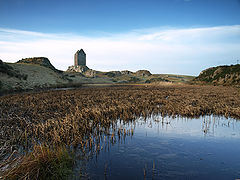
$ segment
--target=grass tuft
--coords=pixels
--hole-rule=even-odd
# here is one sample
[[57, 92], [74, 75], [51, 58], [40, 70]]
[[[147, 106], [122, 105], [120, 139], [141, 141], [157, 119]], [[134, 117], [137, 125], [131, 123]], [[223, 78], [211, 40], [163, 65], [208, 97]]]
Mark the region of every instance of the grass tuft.
[[65, 147], [60, 147], [52, 149], [49, 146], [45, 145], [35, 145], [33, 151], [23, 157], [21, 161], [13, 168], [4, 173], [3, 179], [15, 180], [19, 179], [30, 180], [44, 180], [63, 179], [67, 179], [72, 172], [73, 160], [72, 156]]

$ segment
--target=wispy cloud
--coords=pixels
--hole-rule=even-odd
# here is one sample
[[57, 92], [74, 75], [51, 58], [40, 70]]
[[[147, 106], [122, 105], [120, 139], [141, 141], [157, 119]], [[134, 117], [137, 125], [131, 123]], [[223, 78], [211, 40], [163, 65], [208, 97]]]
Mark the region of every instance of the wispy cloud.
[[65, 34], [49, 34], [38, 32], [34, 32], [0, 28], [0, 59], [10, 62], [14, 62], [22, 58], [28, 57], [41, 56], [48, 57], [54, 66], [65, 71], [69, 65], [73, 65], [73, 55], [77, 49], [83, 48], [87, 54], [87, 63], [90, 68], [101, 70], [119, 70], [128, 69], [134, 71], [138, 69], [148, 69], [155, 73], [172, 73], [197, 75], [204, 68], [221, 64], [229, 64], [234, 63], [240, 56], [240, 25], [234, 26], [224, 26], [196, 28], [185, 28], [181, 29], [173, 28], [167, 28], [142, 29], [120, 34], [111, 34], [97, 37], [81, 36], [69, 33]]

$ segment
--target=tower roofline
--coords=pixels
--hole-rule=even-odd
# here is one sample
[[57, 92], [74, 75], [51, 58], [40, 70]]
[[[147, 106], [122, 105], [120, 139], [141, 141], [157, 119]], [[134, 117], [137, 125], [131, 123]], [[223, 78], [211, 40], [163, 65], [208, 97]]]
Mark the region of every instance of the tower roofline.
[[80, 52], [85, 54], [86, 56], [86, 54], [83, 49], [78, 50], [76, 53], [80, 53]]

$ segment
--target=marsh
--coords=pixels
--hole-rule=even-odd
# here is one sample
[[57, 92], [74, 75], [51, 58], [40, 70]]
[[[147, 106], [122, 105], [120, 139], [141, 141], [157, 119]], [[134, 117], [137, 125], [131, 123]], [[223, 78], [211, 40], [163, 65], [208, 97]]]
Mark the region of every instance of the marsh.
[[[0, 101], [1, 119], [0, 123], [1, 131], [1, 137], [0, 141], [1, 147], [1, 161], [3, 162], [11, 156], [12, 152], [18, 152], [21, 156], [31, 151], [35, 145], [44, 144], [53, 149], [60, 146], [64, 146], [75, 153], [81, 152], [82, 156], [96, 155], [100, 153], [100, 158], [104, 148], [101, 144], [105, 136], [106, 143], [115, 144], [108, 153], [114, 153], [118, 143], [118, 138], [126, 138], [126, 142], [131, 142], [127, 148], [131, 148], [131, 143], [142, 142], [141, 147], [149, 147], [153, 149], [159, 149], [159, 153], [167, 154], [165, 161], [158, 160], [157, 153], [155, 160], [148, 149], [144, 154], [135, 153], [135, 157], [142, 156], [148, 157], [151, 161], [141, 162], [137, 168], [144, 168], [134, 173], [138, 177], [149, 177], [149, 171], [150, 165], [162, 170], [167, 167], [175, 167], [182, 168], [180, 178], [184, 174], [190, 174], [183, 169], [190, 167], [194, 156], [187, 156], [188, 162], [183, 159], [186, 155], [186, 152], [192, 152], [191, 148], [200, 149], [204, 152], [210, 148], [210, 154], [218, 151], [212, 151], [210, 147], [211, 143], [207, 144], [208, 139], [204, 140], [199, 136], [194, 135], [195, 131], [194, 122], [202, 124], [202, 119], [197, 119], [201, 117], [219, 116], [219, 117], [239, 119], [240, 115], [240, 94], [238, 88], [228, 87], [177, 85], [160, 86], [152, 85], [137, 85], [133, 86], [99, 87], [41, 92], [37, 93], [26, 93], [0, 97]], [[159, 126], [164, 125], [169, 131], [163, 131], [166, 135], [170, 132], [178, 135], [166, 140], [161, 141], [171, 145], [155, 147], [155, 140], [158, 144], [162, 144], [159, 140], [161, 136], [157, 138], [151, 137], [151, 132], [141, 133], [142, 141], [130, 141], [129, 137], [139, 139], [138, 132], [142, 127], [129, 129], [126, 127], [119, 131], [119, 120], [124, 124], [132, 124], [141, 122], [140, 118], [146, 119], [160, 116]], [[189, 132], [187, 138], [192, 136], [200, 139], [193, 147], [191, 141], [181, 139], [182, 133], [178, 134], [179, 130], [179, 124], [176, 124], [176, 128], [171, 129], [174, 124], [175, 120], [181, 118], [197, 118], [194, 120], [187, 120], [184, 126], [188, 127]], [[219, 147], [217, 142], [215, 147], [221, 152], [223, 152], [223, 148], [231, 146], [232, 141], [228, 139], [223, 143], [225, 135], [217, 139], [222, 139]], [[228, 156], [236, 160], [237, 155], [233, 153], [238, 149], [237, 144], [233, 144], [233, 151], [226, 152], [222, 157]], [[207, 158], [198, 151], [199, 155], [199, 162], [197, 166], [204, 168]], [[154, 177], [169, 175], [173, 175], [176, 173], [168, 169], [154, 175]], [[208, 127], [212, 124], [210, 122], [202, 131], [199, 126], [197, 130], [204, 134], [211, 134]], [[129, 161], [123, 161], [129, 165], [137, 161], [133, 159], [126, 157]], [[183, 143], [184, 150], [177, 152], [176, 147], [180, 146]], [[232, 176], [236, 176], [235, 171], [226, 170]], [[230, 123], [227, 119], [223, 119], [221, 123]], [[217, 154], [214, 156], [208, 156], [221, 160]], [[125, 154], [134, 154], [135, 151], [124, 153]], [[114, 168], [117, 163], [113, 163], [110, 167]], [[166, 148], [167, 152], [161, 151], [161, 148]], [[109, 163], [107, 163], [105, 170], [109, 169]], [[154, 121], [150, 121], [153, 127], [155, 128]], [[168, 121], [166, 117], [173, 118], [173, 120]], [[209, 174], [213, 175], [215, 171], [213, 169]], [[178, 167], [179, 162], [183, 162], [182, 166]], [[192, 174], [195, 178], [197, 174], [195, 171]], [[236, 167], [233, 164], [228, 167]], [[238, 124], [235, 120], [233, 124]], [[168, 152], [170, 149], [174, 153]], [[164, 118], [163, 124], [161, 118]], [[98, 170], [104, 174], [108, 174]], [[176, 156], [176, 159], [171, 156]]]

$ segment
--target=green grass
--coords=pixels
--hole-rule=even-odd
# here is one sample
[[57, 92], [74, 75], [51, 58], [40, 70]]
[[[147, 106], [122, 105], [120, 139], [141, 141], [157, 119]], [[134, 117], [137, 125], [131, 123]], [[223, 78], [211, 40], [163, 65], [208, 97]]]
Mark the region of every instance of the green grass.
[[[209, 68], [205, 70], [197, 77], [192, 81], [201, 81], [209, 83], [212, 83], [213, 81], [217, 81], [221, 79], [226, 77], [226, 75], [239, 75], [240, 73], [240, 64], [235, 64], [237, 65], [225, 66], [220, 66]], [[237, 83], [235, 79], [233, 79], [231, 83]]]

